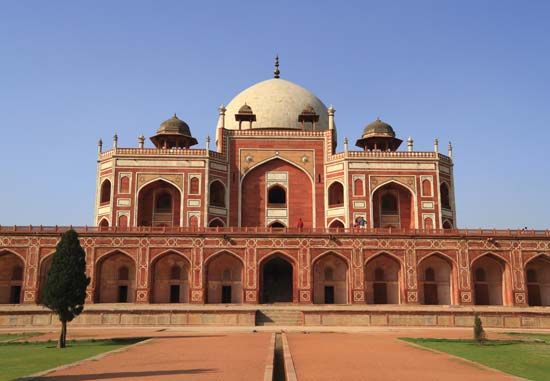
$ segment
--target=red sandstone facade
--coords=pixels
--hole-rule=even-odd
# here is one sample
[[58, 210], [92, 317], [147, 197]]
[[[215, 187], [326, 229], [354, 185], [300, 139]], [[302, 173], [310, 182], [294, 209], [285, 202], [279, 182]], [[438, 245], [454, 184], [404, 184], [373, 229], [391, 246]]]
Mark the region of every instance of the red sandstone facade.
[[[92, 282], [88, 290], [88, 303], [134, 302], [139, 303], [236, 303], [405, 304], [550, 305], [550, 232], [457, 230], [452, 155], [439, 154], [437, 142], [433, 152], [414, 152], [412, 138], [407, 141], [407, 151], [399, 151], [400, 142], [390, 125], [378, 120], [367, 126], [357, 144], [363, 151], [351, 151], [345, 138], [343, 152], [335, 152], [337, 141], [333, 107], [327, 108], [314, 95], [289, 82], [276, 78], [248, 88], [220, 111], [214, 151], [207, 140], [205, 149], [190, 149], [196, 142], [186, 124], [175, 116], [164, 123], [151, 139], [156, 148], [145, 148], [142, 136], [138, 148], [118, 148], [115, 136], [114, 147], [106, 152], [99, 146], [95, 216], [96, 228], [78, 228]], [[0, 303], [36, 303], [46, 278], [55, 246], [63, 229], [55, 228], [0, 228]]]

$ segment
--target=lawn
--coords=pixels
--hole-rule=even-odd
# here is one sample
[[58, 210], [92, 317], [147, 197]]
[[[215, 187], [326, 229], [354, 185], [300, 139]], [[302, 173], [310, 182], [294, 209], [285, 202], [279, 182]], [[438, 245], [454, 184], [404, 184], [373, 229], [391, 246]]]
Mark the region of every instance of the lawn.
[[430, 339], [402, 338], [402, 340], [413, 343], [428, 348], [458, 356], [510, 374], [536, 381], [548, 381], [550, 373], [550, 346], [549, 342], [533, 342], [533, 337], [520, 337], [526, 340], [491, 340], [482, 345], [470, 340]]
[[140, 338], [135, 339], [122, 339], [79, 341], [75, 342], [71, 341], [67, 343], [67, 349], [56, 349], [56, 342], [0, 343], [0, 381], [10, 380], [60, 366], [94, 356], [105, 352], [114, 350], [144, 340]]

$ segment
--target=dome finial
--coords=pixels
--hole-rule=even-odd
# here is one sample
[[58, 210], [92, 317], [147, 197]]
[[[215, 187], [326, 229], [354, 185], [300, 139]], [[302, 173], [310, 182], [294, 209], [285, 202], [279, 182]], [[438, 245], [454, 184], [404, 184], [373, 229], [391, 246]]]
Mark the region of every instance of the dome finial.
[[274, 78], [280, 78], [279, 62], [279, 58], [277, 53], [275, 60]]

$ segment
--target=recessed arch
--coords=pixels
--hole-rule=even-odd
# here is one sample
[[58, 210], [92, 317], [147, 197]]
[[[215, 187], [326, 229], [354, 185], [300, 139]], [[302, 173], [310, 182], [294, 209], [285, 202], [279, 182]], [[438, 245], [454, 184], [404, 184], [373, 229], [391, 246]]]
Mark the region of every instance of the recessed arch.
[[331, 228], [345, 229], [345, 224], [342, 220], [338, 218], [334, 218], [329, 224], [328, 227]]
[[306, 170], [295, 163], [283, 157], [275, 156], [277, 157], [271, 157], [257, 163], [248, 169], [241, 179], [240, 182], [241, 187], [247, 175], [251, 173], [254, 169], [270, 162], [271, 161], [280, 160], [285, 162], [295, 167], [303, 172], [308, 176], [312, 183], [313, 185], [314, 181], [314, 180], [311, 174]]
[[108, 218], [104, 217], [102, 218], [101, 218], [98, 224], [98, 228], [99, 227], [101, 231], [101, 229], [105, 229], [109, 228], [110, 224]]
[[550, 255], [543, 253], [539, 253], [525, 263], [524, 270], [524, 274], [527, 291], [527, 301], [529, 306], [550, 306]]
[[188, 303], [190, 294], [191, 261], [182, 253], [175, 250], [167, 250], [155, 256], [150, 265], [150, 276], [152, 288], [151, 299], [152, 303]]
[[450, 193], [451, 189], [449, 185], [446, 181], [441, 181], [440, 186], [440, 195], [441, 207], [445, 209], [451, 210], [452, 208], [451, 195]]
[[112, 184], [110, 179], [104, 179], [101, 184], [100, 189], [100, 204], [105, 204], [110, 202], [111, 200]]
[[346, 257], [334, 251], [326, 251], [318, 256], [313, 260], [311, 265], [312, 271], [312, 278], [311, 283], [313, 286], [313, 303], [318, 304], [344, 304], [348, 303], [349, 297], [348, 287], [349, 277], [349, 262]]
[[335, 180], [330, 183], [327, 189], [328, 199], [328, 208], [335, 207], [340, 207], [344, 205], [344, 186], [341, 181]]
[[402, 297], [403, 271], [403, 263], [398, 257], [387, 252], [379, 252], [366, 260], [364, 270], [365, 282], [366, 302], [370, 304], [399, 304]]
[[218, 179], [215, 179], [209, 183], [209, 204], [212, 206], [224, 208], [226, 207], [226, 187], [224, 183]]
[[206, 259], [204, 265], [205, 269], [206, 289], [206, 303], [243, 303], [243, 296], [245, 269], [244, 261], [237, 255], [231, 251], [221, 250]]
[[[487, 252], [479, 256], [471, 261], [471, 279], [473, 286], [474, 295], [473, 300], [474, 304], [479, 305], [504, 305], [509, 303], [510, 299], [506, 286], [507, 284], [506, 279], [509, 279], [509, 264], [507, 260], [491, 252]], [[479, 276], [483, 272], [483, 277]]]
[[440, 252], [434, 252], [425, 256], [418, 261], [417, 269], [419, 296], [419, 302], [423, 304], [432, 305], [448, 305], [452, 304], [455, 297], [453, 293], [456, 288], [453, 282], [456, 265], [454, 260], [448, 256]]
[[135, 210], [136, 226], [181, 226], [182, 204], [182, 190], [178, 185], [161, 177], [158, 177], [140, 186], [136, 194], [136, 203]]
[[0, 250], [0, 304], [19, 304], [22, 302], [23, 294], [23, 282], [26, 270], [25, 262], [19, 254], [9, 250]]
[[224, 222], [221, 218], [217, 217], [215, 217], [210, 220], [208, 224], [208, 227], [225, 227], [225, 223]]
[[285, 223], [279, 220], [273, 220], [275, 221], [271, 221], [268, 226], [269, 227], [271, 228], [282, 229], [287, 227]]
[[248, 227], [258, 227], [265, 226], [270, 219], [268, 215], [269, 206], [267, 200], [268, 196], [267, 188], [274, 182], [268, 179], [270, 172], [286, 173], [286, 179], [275, 181], [284, 185], [286, 192], [286, 200], [287, 216], [284, 223], [290, 226], [296, 224], [301, 218], [304, 226], [316, 227], [315, 188], [313, 179], [310, 173], [298, 165], [282, 157], [271, 157], [256, 164], [246, 170], [239, 182], [237, 226]]
[[260, 270], [260, 303], [294, 302], [296, 287], [294, 287], [296, 276], [296, 269], [295, 262], [286, 254], [282, 252], [274, 252], [264, 257], [259, 261], [258, 266]]
[[268, 187], [267, 192], [267, 201], [268, 207], [273, 208], [282, 208], [286, 207], [287, 203], [287, 192], [286, 188], [282, 185], [277, 183], [278, 184], [273, 184]]
[[[376, 186], [371, 192], [370, 211], [372, 224], [375, 228], [380, 227], [384, 228], [389, 227], [414, 228], [418, 228], [418, 216], [417, 195], [414, 189], [407, 185], [399, 181], [393, 179], [384, 182]], [[389, 210], [389, 206], [383, 204], [382, 196], [393, 195], [395, 199], [397, 210], [392, 213]], [[389, 211], [383, 213], [383, 206]]]
[[404, 261], [398, 256], [390, 251], [384, 251], [382, 250], [377, 252], [373, 255], [365, 259], [364, 264], [365, 266], [369, 262], [377, 258], [378, 256], [385, 255], [389, 256], [396, 260], [400, 264], [401, 268], [404, 264]]
[[[95, 277], [96, 279], [94, 299], [96, 303], [119, 303], [134, 302], [137, 276], [137, 265], [135, 259], [129, 254], [122, 250], [116, 249], [103, 254], [97, 258], [95, 265]], [[122, 268], [127, 268], [128, 279], [120, 279], [119, 275]]]

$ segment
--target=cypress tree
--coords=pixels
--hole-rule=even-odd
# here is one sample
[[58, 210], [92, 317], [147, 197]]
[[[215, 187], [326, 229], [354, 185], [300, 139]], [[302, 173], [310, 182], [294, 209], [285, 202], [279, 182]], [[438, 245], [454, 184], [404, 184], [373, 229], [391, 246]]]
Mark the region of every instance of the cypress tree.
[[58, 348], [65, 348], [66, 343], [67, 323], [71, 321], [83, 311], [86, 295], [86, 289], [90, 282], [90, 278], [85, 275], [86, 267], [85, 252], [81, 246], [76, 231], [71, 229], [65, 232], [62, 236], [53, 255], [52, 262], [40, 303], [45, 306], [57, 314], [61, 324], [61, 332], [59, 337]]
[[486, 338], [486, 335], [483, 327], [482, 322], [479, 316], [480, 315], [476, 313], [474, 319], [474, 328], [473, 326], [474, 334], [474, 338], [478, 343], [483, 344]]

